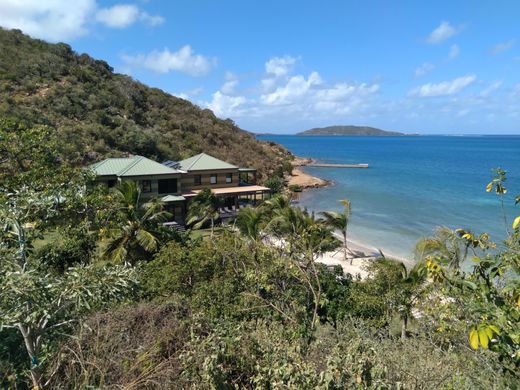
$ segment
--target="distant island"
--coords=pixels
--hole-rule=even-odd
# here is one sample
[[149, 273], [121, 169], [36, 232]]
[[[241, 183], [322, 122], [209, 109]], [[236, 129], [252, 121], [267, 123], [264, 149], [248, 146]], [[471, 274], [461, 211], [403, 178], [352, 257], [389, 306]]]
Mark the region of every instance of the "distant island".
[[398, 132], [391, 131], [387, 131], [376, 128], [365, 126], [360, 126], [346, 125], [342, 126], [338, 125], [339, 126], [331, 126], [320, 128], [314, 128], [297, 133], [297, 135], [339, 135], [362, 136], [402, 136], [406, 134]]

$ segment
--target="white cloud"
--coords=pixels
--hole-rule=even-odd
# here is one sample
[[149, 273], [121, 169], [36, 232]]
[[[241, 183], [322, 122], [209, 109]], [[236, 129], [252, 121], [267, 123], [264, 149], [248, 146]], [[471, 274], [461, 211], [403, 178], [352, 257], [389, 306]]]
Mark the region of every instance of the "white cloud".
[[95, 12], [96, 6], [95, 0], [53, 0], [49, 1], [35, 0], [26, 0], [22, 1], [12, 0], [2, 0], [0, 3], [0, 26], [10, 29], [19, 29], [28, 34], [34, 37], [46, 39], [52, 41], [69, 40], [83, 36], [88, 33], [87, 25], [90, 17]]
[[128, 4], [118, 4], [108, 8], [99, 9], [96, 14], [96, 20], [101, 23], [109, 27], [114, 28], [124, 28], [134, 23], [138, 19], [139, 15], [139, 10], [137, 6]]
[[229, 96], [224, 94], [220, 91], [218, 91], [213, 94], [211, 102], [207, 106], [214, 112], [216, 116], [223, 118], [233, 116], [239, 116], [240, 114], [239, 107], [243, 105], [247, 102], [246, 98], [242, 96]]
[[426, 62], [422, 64], [422, 65], [415, 69], [414, 73], [415, 77], [420, 77], [432, 71], [435, 67], [435, 65], [427, 62]]
[[87, 35], [93, 22], [98, 22], [113, 28], [124, 28], [138, 21], [154, 26], [161, 23], [165, 20], [160, 16], [152, 16], [141, 10], [136, 5], [117, 4], [109, 8], [98, 8], [96, 0], [10, 0], [0, 0], [0, 26], [10, 29], [19, 29], [33, 37], [45, 39], [51, 41], [69, 41]]
[[111, 7], [99, 9], [96, 14], [96, 21], [97, 21], [111, 28], [124, 28], [129, 26], [139, 20], [151, 26], [155, 26], [164, 22], [164, 18], [160, 16], [154, 16], [140, 10], [136, 5], [128, 4], [117, 4]]
[[287, 55], [283, 57], [274, 57], [269, 60], [265, 63], [265, 69], [267, 73], [279, 77], [287, 75], [292, 69], [293, 65], [296, 63], [297, 59], [293, 57]]
[[238, 80], [236, 76], [231, 72], [226, 72], [225, 78], [226, 80], [220, 90], [223, 94], [227, 95], [231, 95], [235, 94], [235, 89], [238, 84]]
[[207, 74], [215, 64], [215, 60], [193, 52], [191, 46], [187, 45], [177, 51], [173, 52], [166, 48], [161, 51], [153, 51], [145, 55], [139, 54], [134, 56], [126, 55], [121, 56], [123, 60], [127, 65], [141, 67], [159, 73], [168, 73], [172, 71], [177, 71], [189, 74], [193, 76], [199, 76]]
[[443, 21], [439, 26], [430, 33], [427, 39], [427, 43], [436, 44], [443, 42], [458, 33], [458, 29], [452, 26], [449, 22]]
[[501, 81], [497, 81], [493, 83], [480, 92], [480, 96], [485, 97], [489, 96], [491, 93], [497, 90], [502, 86], [503, 82]]
[[450, 48], [450, 49], [448, 57], [450, 60], [454, 59], [459, 56], [460, 52], [460, 49], [458, 45], [457, 44], [453, 44]]
[[498, 43], [489, 50], [492, 55], [496, 55], [510, 49], [515, 45], [516, 41], [515, 39], [511, 39], [510, 41]]
[[320, 75], [316, 72], [312, 72], [306, 80], [302, 75], [292, 76], [285, 85], [277, 87], [275, 91], [261, 96], [261, 101], [266, 104], [273, 105], [282, 105], [291, 104], [300, 97], [304, 95], [314, 86], [321, 84], [322, 81]]
[[146, 24], [153, 27], [161, 24], [165, 21], [164, 17], [163, 17], [159, 15], [151, 15], [146, 12], [141, 12], [138, 18]]
[[472, 83], [476, 80], [476, 75], [465, 75], [467, 76], [460, 77], [450, 81], [446, 81], [436, 84], [431, 83], [425, 84], [414, 89], [409, 92], [409, 96], [424, 97], [433, 97], [451, 95], [455, 94], [459, 92]]

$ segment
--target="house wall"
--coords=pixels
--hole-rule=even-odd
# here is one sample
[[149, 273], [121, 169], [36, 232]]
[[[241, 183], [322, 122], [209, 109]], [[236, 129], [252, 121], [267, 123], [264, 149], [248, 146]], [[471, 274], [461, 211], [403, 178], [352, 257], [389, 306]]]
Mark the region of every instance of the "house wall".
[[[188, 172], [187, 174], [183, 174], [181, 180], [182, 192], [188, 192], [191, 190], [199, 190], [207, 187], [211, 188], [215, 188], [234, 187], [239, 185], [239, 180], [238, 169], [225, 169], [227, 170], [203, 171]], [[201, 185], [194, 185], [194, 176], [201, 175]], [[212, 174], [217, 174], [217, 183], [211, 185], [210, 178]], [[226, 183], [226, 175], [229, 173], [233, 174], [231, 183]]]
[[[170, 195], [179, 195], [183, 190], [182, 185], [181, 174], [176, 174], [174, 175], [158, 175], [150, 176], [128, 177], [120, 178], [117, 180], [131, 180], [136, 181], [140, 186], [142, 181], [147, 180], [151, 181], [151, 192], [141, 192], [141, 196], [146, 199], [153, 198], [161, 196]], [[177, 179], [177, 191], [174, 193], [168, 193], [158, 194], [158, 181], [163, 179]], [[103, 183], [108, 184], [110, 180], [116, 180], [111, 177], [109, 178], [98, 178], [97, 181]]]

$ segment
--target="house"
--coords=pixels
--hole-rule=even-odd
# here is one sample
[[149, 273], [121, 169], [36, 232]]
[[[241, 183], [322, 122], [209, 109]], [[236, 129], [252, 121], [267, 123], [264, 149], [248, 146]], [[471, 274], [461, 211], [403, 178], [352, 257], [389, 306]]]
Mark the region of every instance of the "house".
[[220, 199], [222, 216], [232, 216], [240, 206], [251, 203], [255, 203], [271, 192], [269, 188], [256, 185], [256, 170], [252, 168], [241, 168], [206, 154], [202, 153], [179, 162], [167, 161], [162, 164], [141, 156], [136, 156], [125, 158], [111, 158], [103, 160], [90, 166], [96, 175], [96, 180], [105, 183], [110, 187], [123, 180], [133, 180], [139, 184], [143, 198], [153, 198], [158, 197], [167, 204], [167, 208], [174, 216], [174, 221], [183, 224], [189, 200], [193, 198], [204, 188], [209, 188]]

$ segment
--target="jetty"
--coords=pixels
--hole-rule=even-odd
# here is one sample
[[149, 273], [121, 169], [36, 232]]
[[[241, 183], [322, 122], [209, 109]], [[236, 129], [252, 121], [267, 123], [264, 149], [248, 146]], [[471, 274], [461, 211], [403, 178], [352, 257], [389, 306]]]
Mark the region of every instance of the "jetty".
[[340, 168], [367, 168], [370, 166], [369, 165], [365, 163], [355, 164], [345, 164], [325, 163], [309, 163], [305, 166], [312, 167], [319, 167]]

